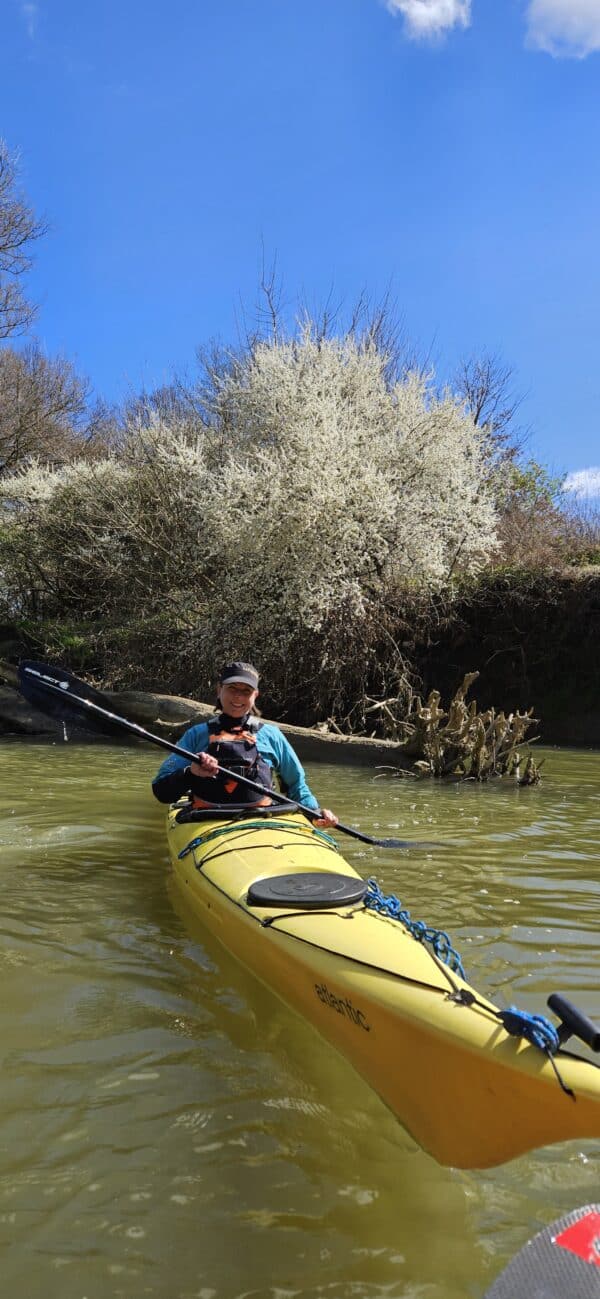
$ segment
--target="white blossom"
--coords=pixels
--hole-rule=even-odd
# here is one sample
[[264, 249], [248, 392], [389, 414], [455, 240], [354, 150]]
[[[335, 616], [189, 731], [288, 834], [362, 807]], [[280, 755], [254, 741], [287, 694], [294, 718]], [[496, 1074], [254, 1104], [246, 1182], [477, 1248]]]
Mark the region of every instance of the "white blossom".
[[37, 469], [3, 483], [0, 501], [21, 505], [7, 527], [3, 566], [17, 565], [12, 578], [15, 589], [23, 582], [22, 545], [11, 546], [26, 527], [29, 555], [35, 551], [36, 574], [67, 606], [76, 604], [92, 616], [134, 616], [165, 607], [193, 627], [199, 653], [263, 653], [263, 646], [282, 657], [304, 632], [322, 634], [339, 613], [356, 624], [403, 583], [437, 585], [457, 568], [476, 569], [495, 546], [495, 515], [479, 428], [449, 393], [438, 399], [425, 377], [413, 374], [391, 388], [386, 381], [386, 356], [356, 338], [316, 339], [308, 325], [297, 340], [262, 342], [237, 364], [214, 392], [213, 426], [191, 440], [186, 430], [157, 421], [131, 429], [120, 460], [71, 465], [53, 474]]

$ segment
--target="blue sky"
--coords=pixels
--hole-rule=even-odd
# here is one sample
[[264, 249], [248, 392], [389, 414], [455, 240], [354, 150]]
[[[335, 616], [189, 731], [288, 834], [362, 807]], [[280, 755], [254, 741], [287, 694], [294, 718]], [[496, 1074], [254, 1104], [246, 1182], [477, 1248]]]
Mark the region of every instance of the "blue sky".
[[329, 295], [349, 305], [363, 289], [375, 300], [389, 290], [416, 345], [446, 377], [461, 357], [492, 350], [516, 370], [516, 386], [526, 394], [519, 419], [532, 430], [528, 451], [557, 472], [590, 472], [600, 491], [600, 368], [597, 360], [600, 289], [600, 0], [179, 0], [26, 0], [3, 0], [0, 134], [21, 155], [22, 186], [52, 227], [39, 247], [29, 287], [42, 306], [35, 330], [46, 351], [66, 353], [107, 399], [167, 381], [173, 369], [192, 365], [197, 343], [237, 337], [242, 304], [254, 303], [263, 260], [275, 262], [291, 312], [299, 295], [318, 306]]

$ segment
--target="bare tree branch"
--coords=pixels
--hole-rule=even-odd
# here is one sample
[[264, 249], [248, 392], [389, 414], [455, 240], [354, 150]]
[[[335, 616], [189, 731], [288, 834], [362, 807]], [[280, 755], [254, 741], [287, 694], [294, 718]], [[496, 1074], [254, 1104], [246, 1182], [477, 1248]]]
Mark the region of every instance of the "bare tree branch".
[[75, 456], [107, 444], [108, 410], [99, 404], [89, 409], [90, 390], [87, 381], [77, 376], [71, 363], [62, 357], [52, 359], [45, 356], [37, 344], [33, 343], [19, 352], [8, 346], [0, 350], [0, 477], [34, 457], [44, 463], [63, 464]]
[[33, 211], [17, 188], [17, 158], [10, 153], [6, 144], [0, 139], [0, 340], [24, 332], [30, 325], [35, 315], [35, 307], [26, 298], [20, 279], [30, 268], [32, 263], [31, 244], [45, 233], [47, 225], [35, 217]]
[[523, 400], [523, 395], [514, 390], [514, 369], [509, 365], [505, 364], [497, 354], [484, 353], [478, 357], [472, 357], [461, 361], [452, 384], [453, 393], [463, 401], [475, 424], [483, 429], [489, 436], [495, 451], [505, 458], [511, 458], [522, 446], [525, 439], [525, 431], [515, 429], [513, 422]]

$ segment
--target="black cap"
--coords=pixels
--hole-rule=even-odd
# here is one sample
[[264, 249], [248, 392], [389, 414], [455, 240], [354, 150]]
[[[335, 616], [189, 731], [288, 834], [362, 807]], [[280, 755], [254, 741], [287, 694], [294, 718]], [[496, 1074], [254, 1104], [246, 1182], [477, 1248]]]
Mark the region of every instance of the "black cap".
[[244, 662], [236, 661], [223, 668], [219, 675], [219, 680], [220, 684], [232, 684], [237, 682], [249, 685], [254, 689], [258, 689], [259, 679], [259, 674], [257, 669], [251, 664]]

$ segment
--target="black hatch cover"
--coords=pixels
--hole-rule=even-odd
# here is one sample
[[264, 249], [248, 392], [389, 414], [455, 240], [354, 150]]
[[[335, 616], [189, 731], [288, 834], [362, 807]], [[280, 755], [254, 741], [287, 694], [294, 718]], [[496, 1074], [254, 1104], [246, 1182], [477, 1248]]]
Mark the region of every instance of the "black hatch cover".
[[275, 876], [256, 881], [250, 887], [247, 898], [248, 905], [267, 907], [289, 907], [303, 910], [342, 906], [360, 902], [364, 896], [367, 886], [365, 881], [359, 878], [342, 875], [336, 872], [312, 871]]

